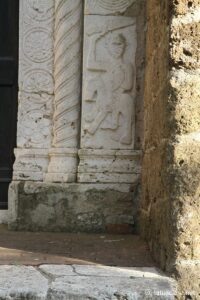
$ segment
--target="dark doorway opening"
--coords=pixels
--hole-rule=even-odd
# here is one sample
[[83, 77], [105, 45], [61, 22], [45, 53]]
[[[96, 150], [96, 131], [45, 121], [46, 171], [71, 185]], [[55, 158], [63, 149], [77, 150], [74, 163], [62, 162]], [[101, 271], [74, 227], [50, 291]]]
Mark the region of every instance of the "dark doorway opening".
[[18, 86], [18, 35], [19, 1], [17, 0], [0, 0], [0, 209], [7, 209], [8, 205], [8, 188], [12, 178], [12, 171], [14, 160], [13, 150], [16, 144], [16, 134], [17, 112]]

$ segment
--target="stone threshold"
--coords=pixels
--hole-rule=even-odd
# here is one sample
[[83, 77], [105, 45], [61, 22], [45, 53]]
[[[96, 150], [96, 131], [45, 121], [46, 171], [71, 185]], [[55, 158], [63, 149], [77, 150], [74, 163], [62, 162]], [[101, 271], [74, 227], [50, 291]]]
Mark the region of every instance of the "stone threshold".
[[26, 266], [0, 266], [0, 299], [8, 299], [13, 300], [17, 299], [52, 300], [73, 300], [77, 299], [86, 300], [136, 300], [175, 299], [175, 282], [161, 273], [155, 268], [127, 268], [113, 267], [98, 265], [94, 266], [88, 265], [42, 265], [38, 267]]
[[39, 300], [69, 300], [77, 299], [88, 300], [110, 300], [121, 300], [170, 299], [174, 299], [174, 281], [167, 277], [156, 268], [155, 264], [151, 258], [147, 245], [136, 235], [93, 234], [75, 233], [29, 232], [22, 232], [8, 231], [7, 226], [1, 224], [0, 229], [0, 300], [30, 299]]

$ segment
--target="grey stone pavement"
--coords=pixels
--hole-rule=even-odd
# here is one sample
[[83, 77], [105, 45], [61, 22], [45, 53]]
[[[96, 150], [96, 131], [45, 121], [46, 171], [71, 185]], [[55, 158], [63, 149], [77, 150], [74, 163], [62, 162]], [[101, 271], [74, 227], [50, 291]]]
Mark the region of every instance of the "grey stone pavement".
[[90, 300], [139, 300], [174, 299], [175, 288], [175, 284], [173, 280], [166, 277], [155, 268], [135, 268], [113, 267], [97, 265], [52, 265], [29, 266], [19, 266], [8, 265], [0, 266], [0, 300], [23, 300], [27, 299], [34, 300], [69, 300], [77, 299]]
[[141, 240], [139, 236], [133, 235], [91, 234], [54, 233], [40, 232], [16, 232], [8, 231], [7, 226], [0, 225], [0, 300], [72, 300], [76, 299], [91, 300], [139, 300], [174, 299], [174, 282], [155, 268], [155, 264], [150, 255], [147, 245]]

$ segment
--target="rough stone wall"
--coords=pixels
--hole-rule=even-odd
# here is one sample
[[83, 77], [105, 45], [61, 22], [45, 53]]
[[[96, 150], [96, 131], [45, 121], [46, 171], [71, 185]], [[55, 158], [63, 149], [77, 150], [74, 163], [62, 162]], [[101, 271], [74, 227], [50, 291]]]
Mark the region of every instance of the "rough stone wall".
[[[200, 84], [199, 69], [199, 40], [198, 36], [200, 16], [199, 1], [173, 0], [167, 1], [150, 0], [147, 5], [147, 39], [144, 108], [144, 157], [143, 161], [141, 217], [141, 232], [148, 241], [154, 257], [164, 269], [175, 274], [180, 283], [179, 299], [199, 299], [200, 290], [199, 286], [200, 238], [200, 209], [199, 205], [200, 179], [200, 125], [200, 97], [199, 88]], [[190, 294], [189, 298], [185, 297], [186, 293]]]

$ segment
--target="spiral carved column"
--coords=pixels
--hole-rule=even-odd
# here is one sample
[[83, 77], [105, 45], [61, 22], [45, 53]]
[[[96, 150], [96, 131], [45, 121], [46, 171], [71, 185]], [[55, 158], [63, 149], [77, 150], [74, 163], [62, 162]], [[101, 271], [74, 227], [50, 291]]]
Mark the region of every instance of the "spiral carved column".
[[76, 178], [77, 166], [77, 149], [79, 142], [80, 99], [81, 83], [81, 66], [82, 44], [82, 0], [55, 0], [55, 17], [54, 40], [54, 68], [55, 90], [54, 106], [53, 127], [53, 137], [52, 148], [50, 152], [50, 163], [48, 168], [48, 172], [46, 176], [46, 181], [57, 182], [74, 182]]

